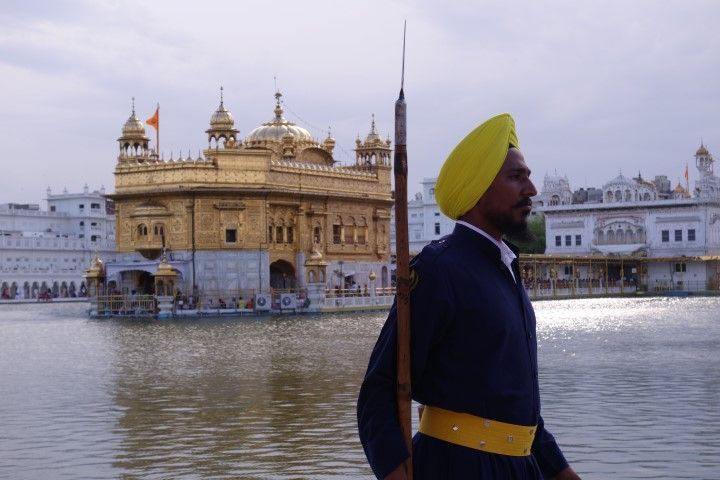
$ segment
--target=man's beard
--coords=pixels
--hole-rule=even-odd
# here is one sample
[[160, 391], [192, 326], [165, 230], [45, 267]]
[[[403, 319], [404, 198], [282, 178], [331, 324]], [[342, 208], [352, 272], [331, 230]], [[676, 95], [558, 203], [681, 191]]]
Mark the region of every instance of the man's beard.
[[506, 237], [515, 243], [531, 243], [537, 240], [536, 235], [528, 228], [528, 224], [525, 218], [521, 224], [515, 223], [506, 227], [505, 234]]
[[492, 218], [493, 223], [497, 226], [503, 235], [510, 240], [517, 243], [529, 243], [533, 242], [538, 238], [528, 229], [527, 217], [523, 217], [520, 221], [515, 220], [509, 215], [497, 215]]

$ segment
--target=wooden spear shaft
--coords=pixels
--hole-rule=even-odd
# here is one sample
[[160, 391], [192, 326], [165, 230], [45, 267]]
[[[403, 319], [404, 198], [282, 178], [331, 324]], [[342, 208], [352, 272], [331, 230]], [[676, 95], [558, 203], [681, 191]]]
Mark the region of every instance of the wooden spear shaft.
[[412, 480], [412, 438], [411, 415], [411, 372], [410, 349], [410, 283], [408, 231], [407, 192], [406, 109], [404, 94], [405, 28], [404, 26], [403, 45], [403, 61], [400, 93], [395, 105], [395, 140], [394, 163], [395, 195], [396, 249], [396, 290], [397, 312], [397, 383], [396, 387], [398, 412], [401, 429], [410, 455], [405, 463], [407, 478]]

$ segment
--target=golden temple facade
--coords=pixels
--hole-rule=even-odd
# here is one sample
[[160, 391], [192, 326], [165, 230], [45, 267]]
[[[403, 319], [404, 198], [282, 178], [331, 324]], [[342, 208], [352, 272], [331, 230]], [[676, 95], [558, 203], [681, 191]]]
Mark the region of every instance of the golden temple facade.
[[109, 279], [115, 288], [128, 292], [150, 285], [147, 274], [152, 274], [164, 248], [169, 254], [170, 262], [180, 275], [178, 286], [187, 293], [193, 288], [212, 290], [266, 290], [270, 288], [297, 288], [312, 283], [325, 283], [328, 288], [367, 285], [377, 277], [379, 287], [389, 284], [391, 187], [390, 140], [379, 137], [374, 120], [365, 141], [357, 139], [354, 165], [340, 165], [333, 157], [335, 141], [330, 135], [319, 143], [306, 130], [284, 118], [280, 92], [276, 94], [274, 118], [252, 130], [242, 141], [231, 114], [225, 107], [221, 93], [220, 105], [212, 116], [207, 130], [208, 146], [198, 157], [164, 161], [149, 145], [144, 126], [133, 111], [123, 128], [115, 172], [115, 192], [111, 195], [116, 207], [116, 246], [119, 258], [114, 266], [109, 265]]

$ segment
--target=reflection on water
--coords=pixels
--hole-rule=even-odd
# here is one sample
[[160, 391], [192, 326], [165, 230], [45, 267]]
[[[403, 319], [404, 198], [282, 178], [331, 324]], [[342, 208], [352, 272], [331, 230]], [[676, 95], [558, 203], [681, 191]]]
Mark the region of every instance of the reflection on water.
[[181, 477], [184, 473], [215, 478], [340, 478], [355, 475], [364, 470], [364, 457], [357, 447], [353, 404], [362, 372], [356, 366], [358, 358], [367, 354], [351, 330], [374, 320], [366, 316], [363, 323], [352, 320], [354, 326], [347, 326], [347, 319], [306, 317], [252, 320], [209, 320], [168, 323], [149, 322], [141, 324], [128, 322], [121, 328], [110, 327], [118, 361], [116, 403], [126, 409], [115, 432], [122, 436], [122, 453], [116, 456], [115, 466], [133, 475]]
[[[371, 348], [384, 318], [378, 313], [337, 316], [165, 321], [86, 320], [82, 305], [5, 306], [0, 312], [0, 478], [26, 479], [45, 478], [149, 478], [350, 479], [372, 478], [356, 435], [354, 404]], [[707, 298], [659, 299], [603, 299], [536, 302], [544, 417], [575, 467], [587, 478], [720, 478], [720, 300]]]

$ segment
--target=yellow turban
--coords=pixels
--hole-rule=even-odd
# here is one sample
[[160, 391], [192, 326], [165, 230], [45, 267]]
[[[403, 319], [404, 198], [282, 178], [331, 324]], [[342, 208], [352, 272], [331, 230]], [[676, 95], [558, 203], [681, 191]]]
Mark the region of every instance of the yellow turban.
[[440, 171], [435, 188], [435, 196], [442, 213], [453, 219], [457, 219], [471, 209], [478, 201], [490, 186], [503, 164], [510, 146], [520, 148], [515, 128], [515, 123], [511, 115], [504, 113], [491, 118], [471, 131], [453, 150], [445, 161]]

